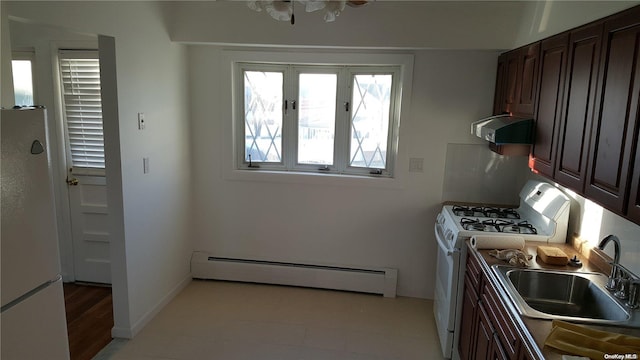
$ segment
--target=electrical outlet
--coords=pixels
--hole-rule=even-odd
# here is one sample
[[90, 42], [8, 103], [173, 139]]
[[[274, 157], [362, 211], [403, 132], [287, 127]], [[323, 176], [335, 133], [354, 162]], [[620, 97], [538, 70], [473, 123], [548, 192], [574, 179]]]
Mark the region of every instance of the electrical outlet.
[[139, 112], [138, 115], [138, 129], [140, 130], [144, 130], [145, 128], [145, 114], [141, 112]]

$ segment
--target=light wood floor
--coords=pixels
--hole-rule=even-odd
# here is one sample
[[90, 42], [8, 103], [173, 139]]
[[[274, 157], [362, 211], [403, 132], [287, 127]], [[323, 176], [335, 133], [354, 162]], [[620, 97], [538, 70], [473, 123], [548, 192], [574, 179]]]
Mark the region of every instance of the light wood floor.
[[64, 283], [64, 292], [68, 334], [71, 360], [90, 360], [111, 341], [111, 330], [113, 326], [113, 316], [112, 295], [110, 287], [81, 285], [72, 283]]

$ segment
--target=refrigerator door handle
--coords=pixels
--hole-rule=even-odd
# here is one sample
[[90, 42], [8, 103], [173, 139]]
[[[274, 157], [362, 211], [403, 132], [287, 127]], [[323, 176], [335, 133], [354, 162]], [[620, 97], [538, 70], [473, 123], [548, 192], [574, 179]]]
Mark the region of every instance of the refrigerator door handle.
[[0, 309], [0, 313], [3, 313], [31, 296], [36, 293], [56, 282], [62, 280], [62, 275], [58, 275], [53, 279], [48, 281], [32, 289], [24, 294], [2, 306]]

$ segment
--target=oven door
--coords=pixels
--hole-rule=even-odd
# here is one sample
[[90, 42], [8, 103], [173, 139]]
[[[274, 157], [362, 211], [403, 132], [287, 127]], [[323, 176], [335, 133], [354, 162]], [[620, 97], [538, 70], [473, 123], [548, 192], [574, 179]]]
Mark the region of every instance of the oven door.
[[454, 247], [455, 241], [453, 231], [445, 231], [441, 223], [436, 223], [435, 228], [436, 241], [438, 246], [437, 253], [436, 284], [435, 288], [434, 313], [438, 333], [444, 357], [451, 358], [453, 345], [455, 321], [456, 303], [458, 288], [458, 279], [460, 260], [460, 251]]

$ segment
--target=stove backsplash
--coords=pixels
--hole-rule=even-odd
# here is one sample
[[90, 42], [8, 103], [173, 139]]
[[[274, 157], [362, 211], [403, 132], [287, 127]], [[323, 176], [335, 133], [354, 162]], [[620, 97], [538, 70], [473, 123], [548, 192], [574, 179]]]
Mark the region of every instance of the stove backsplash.
[[448, 144], [447, 148], [442, 201], [458, 201], [468, 203], [518, 205], [519, 201], [519, 192], [530, 177], [530, 172], [528, 168], [528, 158], [524, 156], [505, 156], [494, 153], [484, 144]]

